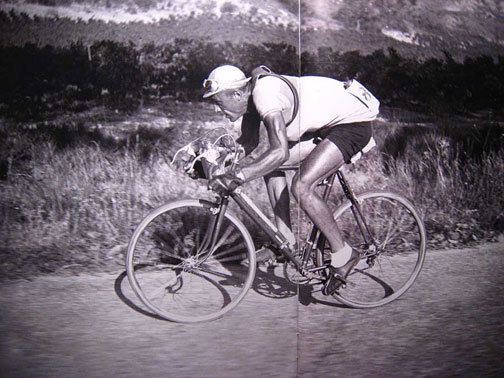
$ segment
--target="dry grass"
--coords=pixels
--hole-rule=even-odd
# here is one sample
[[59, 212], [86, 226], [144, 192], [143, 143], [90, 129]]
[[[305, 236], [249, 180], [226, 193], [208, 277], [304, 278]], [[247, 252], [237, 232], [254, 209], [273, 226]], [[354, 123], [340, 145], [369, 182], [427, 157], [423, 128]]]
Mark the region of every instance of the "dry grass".
[[[427, 130], [426, 132], [416, 133], [405, 141], [401, 139], [398, 143], [406, 145], [403, 153], [392, 156], [386, 152], [394, 148], [383, 143], [381, 153], [374, 151], [374, 157], [369, 157], [359, 163], [355, 170], [366, 176], [365, 187], [371, 189], [378, 187], [400, 192], [413, 201], [423, 214], [429, 235], [429, 246], [434, 247], [444, 247], [495, 239], [499, 233], [504, 232], [504, 150], [500, 149], [485, 151], [475, 154], [453, 138], [436, 130]], [[377, 131], [379, 139], [390, 142], [397, 131], [392, 128]]]
[[[24, 156], [24, 164], [13, 164], [6, 180], [0, 182], [0, 234], [3, 242], [0, 248], [0, 271], [3, 278], [25, 277], [42, 272], [70, 272], [122, 269], [126, 247], [133, 230], [149, 210], [171, 200], [186, 198], [215, 198], [214, 194], [206, 189], [206, 181], [195, 181], [183, 174], [174, 170], [170, 163], [174, 152], [184, 140], [190, 140], [201, 134], [206, 125], [192, 127], [189, 132], [182, 129], [168, 130], [162, 135], [154, 130], [139, 130], [138, 137], [129, 138], [131, 142], [124, 143], [118, 140], [115, 147], [110, 145], [110, 138], [96, 136], [76, 145], [62, 147], [44, 137], [32, 137], [30, 133], [16, 133], [15, 142], [8, 145], [13, 156]], [[249, 190], [256, 193], [262, 190], [259, 182], [252, 184]], [[264, 208], [267, 201], [263, 193], [260, 203]]]
[[[170, 139], [154, 146], [148, 154], [151, 139], [145, 139], [147, 145], [118, 145], [114, 149], [91, 140], [68, 148], [58, 148], [55, 142], [25, 139], [19, 136], [16, 143], [6, 146], [13, 150], [22, 145], [29, 157], [26, 162], [11, 169], [7, 178], [0, 182], [0, 232], [2, 243], [0, 259], [0, 274], [5, 278], [26, 277], [43, 272], [73, 273], [85, 270], [121, 270], [125, 250], [132, 231], [148, 210], [170, 200], [186, 197], [213, 197], [202, 183], [195, 182], [172, 169], [168, 158], [177, 146], [168, 147]], [[391, 142], [399, 130], [389, 126], [378, 129], [378, 140], [382, 145], [382, 151], [376, 150], [349, 170], [349, 177], [356, 190], [386, 188], [401, 192], [414, 201], [424, 215], [430, 238], [431, 247], [451, 246], [495, 238], [504, 228], [504, 150], [489, 151], [476, 156], [462, 156], [450, 138], [436, 133], [417, 133], [408, 139]], [[268, 204], [262, 182], [258, 180], [247, 188], [252, 193], [261, 192], [259, 201], [262, 208], [267, 209]], [[401, 155], [383, 148], [386, 143], [404, 144]], [[170, 136], [177, 141], [191, 138], [180, 130]], [[197, 134], [202, 130], [194, 127], [190, 134]]]
[[[141, 162], [136, 153], [125, 149], [117, 152], [106, 151], [95, 145], [79, 147], [71, 150], [57, 151], [53, 144], [47, 143], [38, 148], [38, 158], [31, 163], [31, 175], [13, 175], [8, 182], [2, 185], [2, 217], [0, 228], [7, 251], [7, 257], [2, 267], [8, 273], [19, 267], [23, 270], [38, 270], [39, 266], [25, 266], [33, 249], [49, 256], [29, 262], [36, 265], [48, 263], [54, 269], [83, 264], [87, 266], [105, 266], [110, 264], [110, 260], [116, 261], [116, 255], [122, 252], [127, 243], [133, 226], [152, 208], [174, 198], [202, 194], [199, 187], [172, 170], [167, 160], [160, 158]], [[12, 254], [17, 255], [16, 259], [12, 259]]]

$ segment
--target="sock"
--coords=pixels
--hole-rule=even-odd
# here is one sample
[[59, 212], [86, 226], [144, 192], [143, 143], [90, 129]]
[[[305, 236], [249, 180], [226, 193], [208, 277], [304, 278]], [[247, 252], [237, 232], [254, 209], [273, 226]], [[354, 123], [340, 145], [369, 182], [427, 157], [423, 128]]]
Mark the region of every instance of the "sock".
[[345, 243], [344, 247], [337, 251], [338, 252], [331, 253], [331, 265], [336, 268], [344, 266], [350, 259], [351, 257], [352, 252], [352, 248], [346, 243]]

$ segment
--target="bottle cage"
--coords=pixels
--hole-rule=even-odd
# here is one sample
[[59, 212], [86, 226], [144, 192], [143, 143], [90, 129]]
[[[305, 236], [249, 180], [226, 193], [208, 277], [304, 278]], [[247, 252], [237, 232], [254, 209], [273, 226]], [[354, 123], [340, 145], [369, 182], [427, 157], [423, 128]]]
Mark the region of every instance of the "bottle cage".
[[294, 100], [293, 111], [292, 116], [289, 122], [286, 122], [286, 126], [290, 125], [293, 121], [297, 115], [299, 107], [299, 98], [297, 90], [293, 84], [287, 79], [283, 76], [272, 72], [267, 66], [262, 65], [252, 70], [251, 77], [252, 86], [254, 87], [258, 79], [265, 76], [272, 76], [280, 79], [288, 85], [292, 92]]

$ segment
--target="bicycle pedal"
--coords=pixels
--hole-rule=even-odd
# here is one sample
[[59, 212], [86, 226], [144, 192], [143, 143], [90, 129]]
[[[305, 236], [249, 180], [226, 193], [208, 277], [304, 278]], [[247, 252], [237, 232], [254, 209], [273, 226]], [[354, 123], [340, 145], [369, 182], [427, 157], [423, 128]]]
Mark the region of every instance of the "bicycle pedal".
[[267, 260], [267, 261], [263, 263], [266, 267], [267, 270], [272, 270], [276, 268], [276, 267], [280, 265], [275, 259], [270, 259], [272, 260]]
[[334, 294], [337, 291], [341, 288], [343, 288], [346, 286], [347, 282], [343, 277], [330, 273], [330, 275], [324, 283], [322, 290], [322, 293], [327, 296]]

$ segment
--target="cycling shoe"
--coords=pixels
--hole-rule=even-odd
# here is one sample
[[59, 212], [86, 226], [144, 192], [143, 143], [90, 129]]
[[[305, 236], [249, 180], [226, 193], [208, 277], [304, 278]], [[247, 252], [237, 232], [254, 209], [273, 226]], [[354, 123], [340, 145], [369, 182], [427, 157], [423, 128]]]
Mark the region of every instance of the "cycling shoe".
[[342, 266], [337, 268], [332, 266], [329, 266], [328, 278], [326, 280], [323, 287], [322, 292], [325, 295], [331, 295], [339, 289], [342, 285], [346, 284], [346, 279], [354, 267], [358, 264], [360, 260], [360, 256], [358, 252], [354, 249], [352, 249], [352, 253], [350, 258], [348, 262]]

